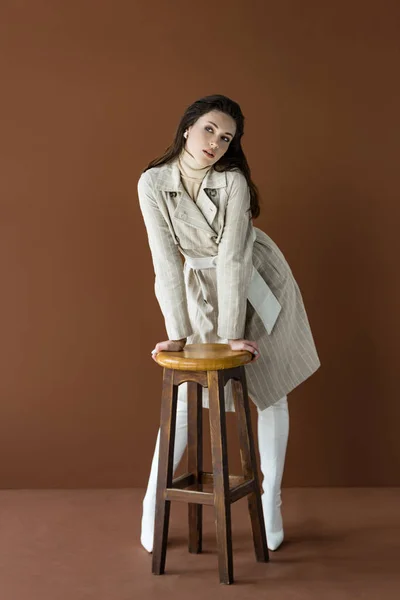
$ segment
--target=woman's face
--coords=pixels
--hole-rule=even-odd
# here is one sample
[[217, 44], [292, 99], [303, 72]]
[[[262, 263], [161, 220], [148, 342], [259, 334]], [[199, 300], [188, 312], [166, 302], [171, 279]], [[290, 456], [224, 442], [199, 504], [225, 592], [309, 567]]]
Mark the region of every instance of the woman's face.
[[197, 162], [204, 166], [212, 165], [218, 161], [226, 152], [236, 132], [236, 124], [234, 119], [228, 115], [222, 112], [213, 110], [203, 115], [191, 126], [187, 129], [188, 135], [186, 140], [185, 147], [189, 153], [193, 155]]

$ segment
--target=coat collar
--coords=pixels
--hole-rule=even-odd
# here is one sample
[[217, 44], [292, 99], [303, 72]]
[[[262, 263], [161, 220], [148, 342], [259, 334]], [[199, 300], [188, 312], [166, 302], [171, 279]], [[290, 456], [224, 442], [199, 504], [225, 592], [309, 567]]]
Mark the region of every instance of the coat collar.
[[[181, 180], [177, 159], [172, 162], [161, 166], [159, 169], [158, 175], [154, 185], [156, 189], [164, 191], [174, 192], [183, 191], [184, 189]], [[201, 189], [216, 189], [224, 187], [227, 185], [225, 172], [218, 172], [212, 167], [205, 176], [201, 184]]]

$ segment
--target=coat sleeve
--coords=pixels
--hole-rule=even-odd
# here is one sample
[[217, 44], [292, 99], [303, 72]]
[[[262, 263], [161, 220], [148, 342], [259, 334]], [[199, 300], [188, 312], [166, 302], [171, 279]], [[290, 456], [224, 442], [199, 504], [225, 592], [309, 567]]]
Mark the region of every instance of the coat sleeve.
[[218, 247], [217, 276], [218, 314], [218, 336], [227, 339], [237, 339], [244, 337], [247, 302], [247, 295], [253, 272], [253, 228], [250, 207], [250, 193], [246, 178], [241, 172], [232, 172], [232, 183], [228, 192], [228, 196], [223, 233]]
[[145, 172], [141, 175], [137, 187], [140, 207], [147, 231], [148, 239], [151, 252], [155, 275], [155, 293], [164, 317], [167, 334], [169, 339], [175, 340], [188, 337], [193, 333], [188, 312], [182, 260], [177, 246], [173, 238], [166, 221], [159, 208], [156, 197], [152, 188], [151, 182]]

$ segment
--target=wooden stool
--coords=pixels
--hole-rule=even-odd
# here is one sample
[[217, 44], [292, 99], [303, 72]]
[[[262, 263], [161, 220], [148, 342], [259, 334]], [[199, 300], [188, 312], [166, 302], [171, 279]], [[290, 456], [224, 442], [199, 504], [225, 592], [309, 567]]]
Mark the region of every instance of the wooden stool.
[[[232, 351], [228, 344], [193, 344], [186, 346], [182, 352], [162, 352], [157, 355], [157, 363], [164, 367], [161, 410], [160, 438], [152, 569], [153, 574], [159, 575], [164, 574], [171, 500], [188, 502], [189, 524], [189, 553], [200, 553], [202, 549], [202, 504], [214, 505], [215, 513], [220, 583], [233, 584], [233, 570], [230, 504], [247, 495], [256, 557], [258, 562], [267, 562], [269, 558], [257, 471], [244, 365], [251, 361], [253, 355], [246, 351]], [[188, 381], [188, 472], [180, 477], [172, 478], [178, 385]], [[224, 386], [231, 378], [240, 442], [240, 453], [243, 472], [242, 476], [229, 475], [228, 465], [224, 392]], [[202, 471], [202, 387], [209, 387], [209, 411], [213, 473]], [[204, 492], [202, 486], [207, 483], [213, 483], [213, 492]]]

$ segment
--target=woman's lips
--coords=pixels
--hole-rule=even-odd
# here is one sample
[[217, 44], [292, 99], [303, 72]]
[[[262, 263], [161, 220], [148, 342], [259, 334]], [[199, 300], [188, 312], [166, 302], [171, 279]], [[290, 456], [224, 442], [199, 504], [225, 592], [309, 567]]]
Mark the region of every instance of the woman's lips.
[[203, 151], [208, 157], [213, 158], [214, 158], [214, 154], [206, 150], [203, 150]]

